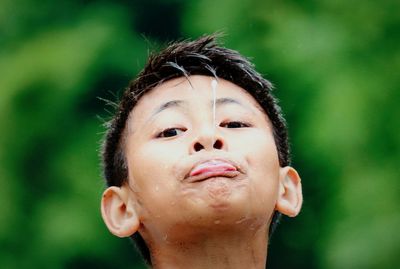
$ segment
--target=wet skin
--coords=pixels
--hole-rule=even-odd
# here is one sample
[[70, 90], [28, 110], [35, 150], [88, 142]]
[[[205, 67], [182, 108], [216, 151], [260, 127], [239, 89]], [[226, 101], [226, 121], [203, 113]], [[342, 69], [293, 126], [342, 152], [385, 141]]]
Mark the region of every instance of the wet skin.
[[281, 169], [269, 119], [252, 96], [240, 87], [220, 78], [215, 88], [215, 100], [213, 100], [212, 78], [204, 76], [190, 76], [190, 82], [185, 78], [178, 78], [164, 83], [152, 90], [140, 99], [132, 112], [128, 122], [125, 149], [129, 171], [129, 186], [136, 211], [141, 223], [140, 232], [145, 239], [155, 243], [160, 240], [180, 241], [190, 236], [196, 239], [196, 233], [201, 234], [204, 229], [220, 231], [228, 229], [260, 229], [266, 233], [278, 197]]

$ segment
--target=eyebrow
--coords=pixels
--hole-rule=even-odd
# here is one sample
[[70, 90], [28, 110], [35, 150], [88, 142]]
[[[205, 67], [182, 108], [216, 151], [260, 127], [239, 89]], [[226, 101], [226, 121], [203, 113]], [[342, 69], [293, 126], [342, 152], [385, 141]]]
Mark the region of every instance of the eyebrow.
[[[181, 108], [185, 106], [186, 106], [187, 102], [183, 100], [172, 100], [162, 104], [156, 108], [150, 117], [150, 119], [155, 118], [153, 117], [165, 110], [172, 108]], [[239, 101], [237, 99], [231, 98], [218, 98], [215, 103], [217, 107], [218, 106], [230, 104], [235, 104], [240, 106], [244, 108], [252, 113], [255, 113], [253, 109], [252, 109], [248, 106], [243, 104]], [[213, 103], [213, 101], [210, 102], [210, 107], [212, 107]]]
[[178, 107], [182, 107], [185, 102], [182, 100], [172, 100], [162, 104], [153, 112], [151, 117], [153, 117], [157, 114], [169, 108]]
[[[220, 98], [216, 100], [216, 105], [234, 104], [237, 104], [241, 106], [245, 107], [242, 103], [235, 99], [231, 98]], [[210, 103], [213, 104], [213, 102]]]
[[179, 108], [183, 107], [186, 102], [182, 100], [172, 100], [162, 104], [155, 109], [154, 110], [151, 114], [147, 120], [147, 122], [149, 122], [153, 120], [156, 115], [167, 109], [174, 108]]
[[[216, 100], [216, 105], [234, 104], [238, 105], [247, 110], [253, 114], [255, 114], [254, 108], [253, 110], [249, 105], [244, 104], [238, 100], [233, 98], [220, 98]], [[257, 110], [261, 110], [257, 107], [256, 106]]]

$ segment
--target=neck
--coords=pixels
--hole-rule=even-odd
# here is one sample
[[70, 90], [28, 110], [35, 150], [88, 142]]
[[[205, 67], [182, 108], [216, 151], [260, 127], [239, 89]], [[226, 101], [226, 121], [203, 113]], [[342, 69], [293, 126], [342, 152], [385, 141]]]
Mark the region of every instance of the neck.
[[227, 231], [223, 229], [217, 232], [211, 232], [199, 233], [187, 240], [172, 241], [166, 240], [153, 244], [151, 249], [153, 269], [176, 268], [227, 268], [234, 269], [238, 268], [257, 269], [265, 268], [266, 262], [268, 237], [268, 228], [265, 226], [256, 230], [246, 229], [245, 231], [237, 232]]

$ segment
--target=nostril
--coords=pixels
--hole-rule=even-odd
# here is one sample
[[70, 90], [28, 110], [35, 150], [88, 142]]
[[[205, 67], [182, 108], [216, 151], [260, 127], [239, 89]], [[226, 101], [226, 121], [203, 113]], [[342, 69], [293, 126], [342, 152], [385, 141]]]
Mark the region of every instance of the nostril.
[[203, 145], [202, 145], [199, 143], [195, 143], [194, 148], [195, 151], [197, 152], [203, 149], [204, 149]]
[[220, 140], [216, 140], [213, 146], [215, 149], [222, 149], [223, 145], [222, 141]]

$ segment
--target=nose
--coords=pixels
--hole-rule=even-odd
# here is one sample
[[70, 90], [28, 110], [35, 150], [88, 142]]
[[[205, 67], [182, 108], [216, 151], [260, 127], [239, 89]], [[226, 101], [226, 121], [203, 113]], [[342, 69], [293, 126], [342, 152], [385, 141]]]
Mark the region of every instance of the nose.
[[209, 130], [207, 131], [202, 133], [197, 136], [194, 140], [191, 145], [191, 150], [190, 148], [191, 153], [195, 153], [200, 151], [203, 150], [209, 151], [216, 150], [223, 150], [227, 148], [226, 142], [223, 137], [215, 133], [214, 130]]

